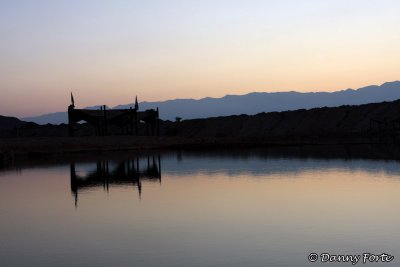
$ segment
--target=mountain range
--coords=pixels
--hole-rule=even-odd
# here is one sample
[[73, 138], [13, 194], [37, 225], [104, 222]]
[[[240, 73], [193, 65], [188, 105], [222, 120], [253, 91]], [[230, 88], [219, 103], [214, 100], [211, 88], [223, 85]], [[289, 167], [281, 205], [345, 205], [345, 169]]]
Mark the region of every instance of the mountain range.
[[[203, 118], [212, 117], [244, 114], [251, 115], [263, 112], [284, 111], [302, 109], [307, 109], [321, 107], [332, 107], [344, 105], [357, 105], [387, 101], [392, 101], [400, 99], [400, 81], [394, 81], [385, 83], [379, 86], [373, 85], [356, 89], [349, 89], [332, 92], [310, 92], [304, 93], [292, 91], [288, 92], [275, 92], [271, 93], [263, 92], [255, 92], [242, 95], [227, 95], [221, 98], [214, 98], [208, 97], [196, 100], [194, 99], [179, 99], [156, 102], [139, 102], [139, 110], [144, 110], [159, 107], [161, 120], [174, 120], [178, 117], [185, 119]], [[56, 112], [39, 116], [22, 118], [22, 120], [33, 122], [40, 124], [58, 124], [67, 122], [67, 112]], [[135, 107], [133, 103], [113, 107], [113, 109], [121, 109]], [[92, 109], [97, 107], [89, 107]]]

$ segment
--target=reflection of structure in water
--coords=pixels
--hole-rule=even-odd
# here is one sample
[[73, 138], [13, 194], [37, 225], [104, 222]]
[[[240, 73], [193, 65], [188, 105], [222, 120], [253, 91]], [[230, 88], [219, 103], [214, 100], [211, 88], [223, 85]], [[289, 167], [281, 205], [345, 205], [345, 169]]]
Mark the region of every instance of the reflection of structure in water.
[[108, 191], [110, 185], [136, 185], [139, 193], [139, 197], [141, 197], [142, 186], [141, 182], [145, 180], [154, 181], [159, 181], [161, 184], [161, 163], [160, 156], [157, 157], [153, 156], [151, 157], [147, 157], [147, 164], [146, 168], [141, 168], [139, 158], [121, 161], [116, 164], [115, 167], [111, 166], [111, 168], [108, 160], [97, 161], [97, 168], [85, 175], [81, 175], [77, 174], [74, 162], [70, 166], [71, 190], [75, 198], [75, 206], [77, 206], [78, 196], [78, 190], [83, 190], [101, 186]]

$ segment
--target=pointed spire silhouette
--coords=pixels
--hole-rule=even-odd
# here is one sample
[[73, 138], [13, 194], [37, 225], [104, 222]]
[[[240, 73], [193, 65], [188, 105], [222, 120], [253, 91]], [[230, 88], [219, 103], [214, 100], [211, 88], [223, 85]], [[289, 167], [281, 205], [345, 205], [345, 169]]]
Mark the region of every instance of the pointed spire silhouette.
[[138, 110], [139, 108], [139, 106], [137, 97], [136, 95], [135, 102], [135, 110]]
[[71, 105], [74, 106], [75, 106], [74, 103], [74, 98], [72, 92], [71, 93]]

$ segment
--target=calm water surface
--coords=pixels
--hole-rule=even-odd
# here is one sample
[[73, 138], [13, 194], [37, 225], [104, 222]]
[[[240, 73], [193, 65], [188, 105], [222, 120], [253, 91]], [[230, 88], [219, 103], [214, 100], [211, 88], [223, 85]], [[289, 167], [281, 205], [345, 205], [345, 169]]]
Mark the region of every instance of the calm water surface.
[[178, 152], [144, 155], [126, 155], [83, 160], [76, 159], [54, 164], [41, 164], [8, 169], [0, 172], [0, 266], [346, 266], [352, 263], [309, 263], [308, 256], [311, 252], [358, 255], [367, 252], [376, 254], [387, 253], [394, 256], [392, 263], [363, 265], [361, 261], [355, 266], [399, 266], [400, 248], [400, 162], [393, 160], [380, 160], [356, 158], [330, 158], [269, 155], [261, 151], [202, 153]]

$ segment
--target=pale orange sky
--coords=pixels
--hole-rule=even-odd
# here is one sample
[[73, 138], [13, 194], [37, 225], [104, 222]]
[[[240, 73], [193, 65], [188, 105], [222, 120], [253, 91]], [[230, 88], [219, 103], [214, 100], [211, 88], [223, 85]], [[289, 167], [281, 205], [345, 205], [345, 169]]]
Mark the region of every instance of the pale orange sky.
[[315, 0], [295, 1], [231, 1], [222, 0], [218, 1], [105, 1], [1, 1], [0, 6], [0, 33], [3, 37], [0, 46], [0, 93], [0, 115], [30, 116], [57, 111], [65, 111], [69, 103], [69, 94], [72, 90], [78, 107], [105, 104], [111, 106], [133, 102], [137, 94], [140, 101], [150, 101], [183, 98], [221, 97], [227, 94], [243, 94], [256, 91], [263, 92], [286, 91], [332, 91], [383, 83], [400, 79], [400, 18], [397, 13], [400, 7], [399, 1], [389, 0], [319, 1]]

